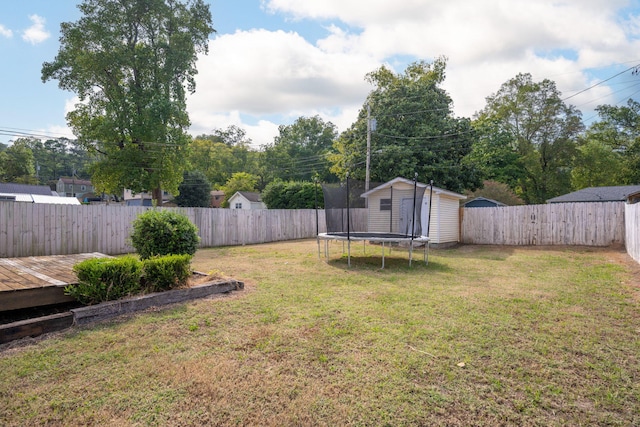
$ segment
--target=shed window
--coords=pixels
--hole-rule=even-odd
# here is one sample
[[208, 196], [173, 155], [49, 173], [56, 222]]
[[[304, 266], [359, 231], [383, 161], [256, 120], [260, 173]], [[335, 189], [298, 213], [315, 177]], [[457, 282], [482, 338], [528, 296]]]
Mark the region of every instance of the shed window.
[[240, 202], [236, 203], [235, 204], [235, 209], [242, 209], [242, 203]]
[[390, 211], [391, 209], [391, 199], [381, 199], [380, 202], [380, 210], [383, 211]]

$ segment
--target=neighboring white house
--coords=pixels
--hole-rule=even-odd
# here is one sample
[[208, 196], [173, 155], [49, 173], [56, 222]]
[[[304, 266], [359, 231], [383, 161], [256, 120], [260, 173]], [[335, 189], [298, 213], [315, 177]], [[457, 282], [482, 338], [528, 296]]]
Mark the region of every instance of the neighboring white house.
[[[407, 221], [410, 221], [413, 204], [414, 185], [413, 181], [403, 178], [396, 178], [361, 195], [368, 199], [368, 232], [380, 232], [403, 233], [411, 228]], [[433, 186], [430, 219], [428, 230], [431, 243], [443, 245], [441, 244], [455, 243], [459, 241], [460, 233], [460, 200], [468, 198], [463, 195]], [[429, 208], [430, 186], [422, 183], [417, 183], [418, 188], [425, 188], [421, 210], [422, 235], [427, 235], [427, 224], [429, 220]]]
[[252, 192], [239, 191], [229, 198], [229, 209], [244, 209], [248, 210], [253, 209], [266, 209], [266, 205], [262, 202], [260, 193]]

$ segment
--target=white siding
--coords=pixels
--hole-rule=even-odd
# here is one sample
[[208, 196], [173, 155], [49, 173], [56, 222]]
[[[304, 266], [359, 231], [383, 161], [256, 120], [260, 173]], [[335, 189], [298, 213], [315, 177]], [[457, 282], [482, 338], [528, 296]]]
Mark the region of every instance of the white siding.
[[[413, 186], [403, 183], [396, 183], [393, 188], [393, 195], [390, 188], [382, 189], [369, 195], [368, 200], [369, 219], [368, 224], [368, 231], [377, 232], [401, 232], [400, 227], [401, 207], [402, 199], [413, 199]], [[434, 190], [429, 229], [429, 236], [432, 243], [454, 243], [459, 241], [459, 198]], [[424, 194], [421, 216], [422, 226], [422, 234], [426, 236], [429, 217], [429, 189], [427, 188]], [[392, 211], [380, 211], [380, 200], [393, 198]], [[390, 231], [390, 221], [392, 226]]]
[[[384, 188], [377, 192], [371, 194], [368, 198], [368, 230], [362, 231], [379, 232], [387, 233], [391, 232], [395, 233], [399, 232], [400, 208], [402, 199], [413, 198], [413, 186], [402, 183], [399, 183], [393, 186], [393, 194], [390, 188]], [[393, 198], [392, 203], [391, 211], [380, 211], [380, 200]]]
[[439, 234], [437, 243], [442, 243], [459, 242], [459, 200], [443, 195], [439, 195], [438, 224], [438, 228]]
[[626, 234], [625, 238], [627, 253], [640, 264], [640, 203], [635, 204], [625, 204], [625, 230]]

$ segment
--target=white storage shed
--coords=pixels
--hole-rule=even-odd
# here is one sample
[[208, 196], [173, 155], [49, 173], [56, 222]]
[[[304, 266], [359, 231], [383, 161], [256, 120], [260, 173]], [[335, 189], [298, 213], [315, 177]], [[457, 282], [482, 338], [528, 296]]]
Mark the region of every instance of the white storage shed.
[[[384, 233], [402, 233], [411, 227], [405, 222], [410, 221], [413, 205], [414, 181], [399, 177], [370, 190], [361, 195], [367, 199], [368, 219], [368, 231]], [[442, 245], [459, 242], [460, 230], [460, 212], [459, 201], [468, 197], [460, 194], [433, 186], [431, 191], [430, 185], [417, 182], [417, 187], [425, 188], [421, 211], [422, 235], [427, 235], [427, 224], [429, 220], [429, 203], [430, 193], [432, 193], [432, 200], [429, 225], [428, 230], [431, 244]]]

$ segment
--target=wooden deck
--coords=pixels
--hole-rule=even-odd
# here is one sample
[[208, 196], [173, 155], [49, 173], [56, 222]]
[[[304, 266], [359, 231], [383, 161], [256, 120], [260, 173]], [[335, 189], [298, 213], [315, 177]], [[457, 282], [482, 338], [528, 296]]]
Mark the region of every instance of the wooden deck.
[[77, 282], [77, 278], [72, 269], [75, 264], [86, 259], [108, 256], [100, 253], [85, 253], [81, 254], [18, 258], [0, 258], [0, 311], [4, 311], [35, 307], [72, 301], [73, 299], [64, 294], [64, 287]]

